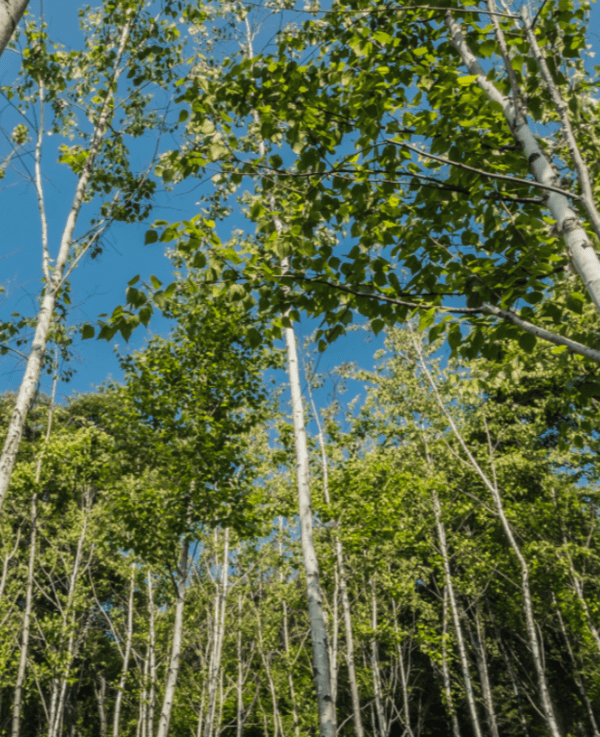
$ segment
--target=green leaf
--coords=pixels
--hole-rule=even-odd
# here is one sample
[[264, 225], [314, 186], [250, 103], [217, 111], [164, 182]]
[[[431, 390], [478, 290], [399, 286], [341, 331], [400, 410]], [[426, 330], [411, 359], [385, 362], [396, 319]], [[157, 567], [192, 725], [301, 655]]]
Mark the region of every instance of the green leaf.
[[83, 340], [85, 340], [93, 338], [95, 334], [95, 328], [91, 324], [87, 323], [82, 326], [81, 331], [81, 336]]
[[519, 335], [518, 342], [520, 347], [528, 354], [532, 353], [534, 349], [537, 342], [536, 336], [528, 332], [524, 332]]

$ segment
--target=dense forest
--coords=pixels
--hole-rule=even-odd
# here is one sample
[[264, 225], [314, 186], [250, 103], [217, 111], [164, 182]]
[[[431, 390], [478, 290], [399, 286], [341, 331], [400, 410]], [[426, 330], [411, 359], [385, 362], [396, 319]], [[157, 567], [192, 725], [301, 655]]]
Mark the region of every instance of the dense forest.
[[[600, 101], [587, 2], [396, 4], [381, 0], [336, 0], [323, 4], [111, 0], [80, 10], [81, 34], [70, 49], [54, 41], [40, 4], [7, 0], [0, 4], [0, 54], [20, 56], [14, 80], [2, 86], [1, 198], [18, 189], [34, 200], [39, 216], [39, 241], [25, 244], [30, 261], [42, 265], [31, 309], [14, 311], [0, 320], [0, 353], [19, 368], [18, 390], [0, 393], [0, 736], [14, 737], [307, 737], [600, 737], [600, 550], [598, 410], [600, 406]], [[73, 305], [83, 265], [110, 259], [109, 232], [126, 232], [132, 240], [142, 224], [146, 248], [163, 248], [170, 284], [151, 274], [114, 272], [124, 303], [82, 320]], [[70, 390], [82, 341], [128, 340], [147, 330], [143, 346], [117, 349], [120, 375], [89, 391]], [[350, 355], [333, 371], [319, 371], [320, 356], [356, 332], [385, 338], [373, 356]], [[165, 193], [186, 212], [179, 221], [160, 204]], [[300, 320], [315, 330], [305, 342], [297, 339]]]

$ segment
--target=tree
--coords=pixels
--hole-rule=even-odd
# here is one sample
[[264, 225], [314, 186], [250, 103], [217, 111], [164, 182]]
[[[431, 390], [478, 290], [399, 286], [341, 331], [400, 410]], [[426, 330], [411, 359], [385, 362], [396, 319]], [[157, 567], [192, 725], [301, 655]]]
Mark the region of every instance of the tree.
[[[125, 0], [116, 4], [107, 1], [99, 10], [84, 17], [85, 45], [83, 50], [67, 52], [50, 43], [43, 23], [29, 22], [23, 30], [27, 44], [19, 80], [14, 89], [6, 88], [3, 93], [24, 115], [37, 108], [31, 128], [20, 122], [16, 143], [25, 141], [31, 131], [34, 137], [33, 166], [41, 229], [42, 286], [38, 313], [32, 320], [20, 319], [0, 324], [3, 337], [11, 337], [30, 322], [34, 329], [24, 374], [8, 429], [0, 462], [0, 510], [5, 500], [28, 411], [47, 357], [46, 349], [57, 323], [56, 310], [69, 304], [69, 278], [85, 254], [97, 255], [102, 250], [101, 237], [113, 221], [134, 222], [147, 216], [155, 186], [149, 171], [139, 173], [132, 171], [125, 142], [127, 137], [138, 137], [148, 130], [161, 130], [162, 118], [150, 109], [151, 96], [141, 85], [150, 84], [165, 88], [173, 77], [172, 70], [179, 58], [180, 49], [173, 26], [166, 21], [150, 16], [138, 0]], [[55, 256], [52, 252], [52, 238], [48, 231], [41, 164], [42, 152], [47, 131], [64, 136], [65, 143], [58, 147], [58, 159], [77, 176], [74, 192]], [[98, 212], [85, 231], [76, 238], [76, 230], [84, 203], [98, 199]], [[8, 350], [3, 340], [2, 352]]]
[[[222, 178], [233, 188], [251, 175], [257, 195], [249, 216], [262, 234], [260, 247], [241, 264], [230, 262], [240, 281], [248, 281], [261, 294], [261, 303], [283, 312], [288, 305], [325, 320], [322, 336], [331, 341], [345, 330], [355, 311], [369, 319], [375, 333], [418, 312], [435, 337], [446, 331], [452, 348], [466, 355], [498, 356], [500, 342], [515, 337], [532, 350], [538, 337], [600, 362], [594, 331], [562, 332], [564, 317], [598, 298], [595, 286], [600, 269], [593, 245], [598, 239], [596, 140], [598, 109], [591, 92], [595, 83], [584, 68], [587, 4], [544, 3], [534, 20], [481, 3], [476, 10], [456, 8], [456, 18], [436, 4], [393, 9], [353, 1], [315, 12], [317, 18], [280, 34], [278, 52], [239, 63], [220, 79], [193, 79], [184, 97], [190, 105], [190, 130], [196, 131], [196, 145], [170, 157], [169, 170], [188, 178], [220, 160]], [[232, 116], [238, 129], [245, 127], [282, 149], [282, 153], [253, 153], [233, 134]], [[556, 124], [560, 133], [539, 140], [531, 132], [528, 121], [542, 125]], [[275, 197], [283, 230], [277, 234], [266, 199]], [[581, 275], [585, 288], [576, 287], [570, 263]], [[281, 270], [281, 258], [289, 258], [289, 269]], [[462, 314], [462, 324], [450, 319]]]
[[30, 0], [4, 0], [0, 6], [0, 55], [3, 53], [11, 39], [16, 28]]

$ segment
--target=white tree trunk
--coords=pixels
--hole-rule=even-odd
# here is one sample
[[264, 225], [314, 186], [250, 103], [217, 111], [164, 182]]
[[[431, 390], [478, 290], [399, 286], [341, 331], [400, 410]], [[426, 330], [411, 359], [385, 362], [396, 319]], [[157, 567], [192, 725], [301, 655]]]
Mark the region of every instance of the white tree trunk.
[[11, 39], [14, 32], [28, 4], [29, 0], [0, 0], [0, 55], [3, 53]]
[[[290, 693], [293, 720], [295, 737], [300, 737], [300, 729], [296, 697], [292, 669], [291, 651], [289, 637], [288, 610], [286, 599], [282, 598], [283, 624], [283, 632], [284, 646], [286, 658], [286, 668]], [[280, 557], [283, 561], [283, 517], [279, 516], [279, 539], [278, 543]], [[283, 591], [284, 573], [281, 567], [279, 577]]]
[[[226, 599], [228, 588], [229, 554], [229, 528], [226, 527], [220, 581], [216, 578], [215, 583], [214, 620], [213, 644], [209, 664], [208, 691], [208, 704], [205, 731], [206, 737], [212, 737], [215, 726], [217, 691], [219, 683], [219, 676], [221, 669], [221, 658], [225, 627]], [[217, 530], [215, 530], [215, 555], [218, 562], [217, 539]]]
[[11, 737], [19, 737], [23, 689], [25, 678], [31, 621], [34, 578], [34, 568], [36, 548], [37, 504], [37, 494], [34, 493], [31, 503], [31, 531], [25, 608], [24, 612], [21, 639], [21, 650], [14, 695], [12, 718]]
[[[470, 465], [480, 478], [492, 496], [501, 525], [506, 538], [519, 564], [521, 575], [521, 584], [523, 595], [523, 606], [526, 623], [526, 627], [534, 668], [536, 673], [544, 717], [549, 731], [552, 737], [561, 737], [545, 673], [542, 655], [536, 629], [529, 579], [529, 566], [518, 544], [511, 526], [506, 517], [501, 496], [496, 482], [495, 471], [492, 480], [486, 475], [471, 452], [444, 403], [440, 395], [436, 385], [424, 361], [421, 349], [413, 337], [413, 343], [423, 370], [431, 387], [437, 403], [448, 422], [453, 433], [457, 439], [465, 454]], [[490, 441], [490, 462], [494, 465], [491, 440]]]
[[382, 690], [378, 654], [378, 648], [376, 636], [377, 628], [377, 605], [375, 591], [375, 583], [372, 577], [370, 581], [371, 595], [371, 627], [372, 631], [371, 640], [371, 665], [374, 689], [375, 707], [379, 729], [379, 733], [380, 737], [387, 737], [388, 727], [383, 702]]
[[149, 684], [148, 692], [147, 719], [147, 737], [154, 737], [154, 719], [156, 696], [156, 650], [155, 627], [155, 616], [153, 592], [152, 579], [152, 574], [149, 570], [147, 579], [148, 597], [149, 625], [148, 658]]
[[[487, 75], [465, 41], [459, 26], [453, 17], [449, 10], [444, 18], [450, 33], [450, 41], [460, 55], [470, 74], [476, 76], [478, 85], [491, 100], [501, 105], [508, 124], [516, 140], [521, 146], [537, 183], [556, 189], [561, 189], [559, 174], [541, 148], [527, 122], [525, 112], [519, 103], [520, 97], [518, 90], [513, 89], [513, 100], [501, 93], [492, 81], [488, 80]], [[546, 190], [546, 204], [556, 222], [556, 227], [563, 237], [570, 257], [597, 309], [600, 313], [600, 261], [590, 240], [580, 222], [578, 215], [570, 206], [566, 196], [556, 191]]]
[[[341, 538], [339, 520], [333, 520], [334, 532], [334, 546], [336, 558], [336, 584], [339, 583], [344, 623], [346, 649], [345, 656], [351, 694], [355, 737], [364, 737], [364, 733], [356, 672], [352, 620], [348, 593], [346, 572], [344, 562], [344, 553]], [[326, 503], [329, 507], [331, 503], [328, 481], [328, 466], [325, 439], [318, 412], [311, 395], [311, 402], [318, 429], [318, 436], [321, 453], [321, 460], [323, 479], [323, 489]], [[336, 668], [336, 661], [333, 661], [333, 667]]]
[[172, 712], [178, 675], [183, 638], [183, 619], [188, 569], [188, 556], [189, 542], [185, 538], [182, 543], [180, 559], [178, 567], [176, 585], [176, 600], [172, 643], [162, 708], [157, 731], [157, 737], [168, 737], [169, 725]]
[[336, 723], [335, 708], [331, 693], [331, 673], [329, 659], [328, 639], [325, 623], [322, 596], [319, 580], [319, 567], [313, 537], [311, 498], [309, 479], [309, 462], [295, 336], [293, 327], [286, 327], [285, 331], [288, 359], [288, 371], [290, 379], [296, 459], [297, 484], [303, 558], [306, 582], [313, 655], [313, 665], [317, 694], [321, 737], [336, 737]]
[[448, 618], [447, 614], [448, 606], [448, 589], [444, 585], [443, 594], [443, 614], [442, 637], [441, 653], [442, 657], [442, 674], [447, 704], [451, 717], [454, 737], [461, 737], [457, 715], [453, 700], [450, 673], [448, 665], [447, 650], [447, 634]]
[[63, 612], [63, 620], [62, 624], [63, 634], [68, 632], [65, 662], [62, 673], [60, 678], [54, 678], [52, 684], [51, 707], [48, 728], [48, 737], [58, 737], [62, 720], [67, 686], [75, 654], [75, 613], [71, 611], [74, 605], [76, 586], [79, 575], [82, 559], [84, 542], [86, 537], [89, 511], [88, 501], [84, 500], [84, 504], [82, 532], [79, 539], [72, 571], [70, 578], [67, 599]]
[[126, 682], [131, 651], [133, 635], [133, 607], [135, 576], [135, 561], [132, 565], [130, 587], [128, 602], [127, 622], [125, 648], [123, 656], [123, 665], [115, 702], [113, 724], [113, 737], [119, 737], [120, 717], [122, 700]]
[[[40, 309], [37, 317], [36, 328], [25, 371], [19, 390], [11, 417], [0, 461], [0, 513], [5, 500], [20, 444], [25, 421], [35, 394], [40, 376], [58, 293], [62, 285], [63, 276], [71, 248], [73, 235], [80, 211], [93, 170], [96, 157], [99, 152], [109, 119], [113, 112], [113, 100], [117, 82], [122, 70], [121, 62], [129, 35], [130, 25], [126, 24], [122, 30], [116, 55], [112, 83], [107, 90], [103, 105], [93, 132], [88, 155], [77, 183], [74, 196], [62, 235], [58, 254], [51, 273], [51, 278], [45, 285]], [[5, 7], [6, 0], [0, 0], [0, 7]], [[14, 1], [9, 4], [17, 5]]]
[[445, 531], [441, 516], [441, 508], [437, 494], [434, 490], [432, 494], [434, 511], [444, 570], [445, 580], [445, 587], [448, 593], [452, 617], [457, 641], [465, 688], [474, 734], [478, 737], [482, 736], [469, 669], [468, 659], [461, 626], [459, 613], [454, 591]]

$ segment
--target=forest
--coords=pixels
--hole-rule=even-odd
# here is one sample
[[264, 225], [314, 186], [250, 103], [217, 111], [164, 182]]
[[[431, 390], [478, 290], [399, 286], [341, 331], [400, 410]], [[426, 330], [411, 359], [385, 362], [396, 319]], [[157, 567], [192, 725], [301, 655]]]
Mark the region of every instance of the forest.
[[[0, 737], [600, 737], [600, 209], [600, 69], [592, 63], [600, 42], [597, 10], [585, 0], [419, 0], [411, 5], [382, 0], [206, 0], [96, 0], [99, 5], [50, 8], [39, 0], [0, 2], [0, 196], [4, 202], [0, 334]], [[87, 356], [109, 356], [99, 384]], [[105, 290], [86, 301], [96, 272]]]

